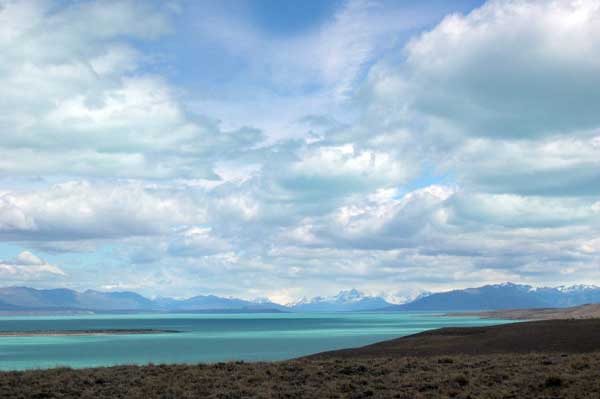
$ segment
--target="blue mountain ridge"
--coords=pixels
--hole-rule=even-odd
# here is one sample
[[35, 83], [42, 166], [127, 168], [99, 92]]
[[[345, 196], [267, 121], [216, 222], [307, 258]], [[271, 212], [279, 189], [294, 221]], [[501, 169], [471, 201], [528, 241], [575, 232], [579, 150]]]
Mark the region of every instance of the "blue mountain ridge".
[[135, 312], [154, 311], [152, 312], [203, 311], [220, 309], [227, 310], [236, 309], [250, 311], [258, 311], [267, 309], [280, 312], [284, 307], [275, 303], [265, 302], [257, 303], [234, 298], [224, 298], [211, 295], [203, 296], [197, 296], [187, 299], [181, 300], [169, 298], [160, 298], [152, 300], [133, 292], [107, 292], [91, 290], [80, 292], [68, 289], [37, 289], [26, 287], [6, 287], [0, 289], [0, 311], [30, 311], [41, 310], [45, 311], [60, 310], [105, 312], [116, 312], [120, 311]]
[[534, 308], [554, 308], [567, 307], [600, 302], [600, 287], [584, 285], [536, 288], [529, 285], [524, 285], [509, 283], [504, 283], [460, 290], [454, 290], [446, 292], [434, 293], [405, 304], [389, 306], [384, 310], [411, 311], [456, 311], [463, 310], [468, 311]]
[[79, 311], [102, 312], [213, 312], [217, 311], [232, 312], [333, 312], [356, 311], [468, 311], [525, 308], [564, 307], [574, 306], [590, 303], [600, 303], [600, 287], [581, 285], [566, 287], [546, 287], [538, 288], [527, 285], [505, 283], [422, 295], [410, 302], [398, 305], [391, 304], [382, 297], [365, 295], [355, 289], [343, 291], [332, 297], [315, 297], [311, 299], [305, 298], [293, 304], [281, 305], [267, 300], [253, 301], [235, 298], [228, 298], [211, 295], [200, 295], [185, 299], [163, 298], [150, 299], [133, 292], [107, 292], [91, 290], [80, 292], [69, 289], [37, 289], [26, 287], [10, 287], [0, 288], [0, 311], [7, 312], [32, 311]]

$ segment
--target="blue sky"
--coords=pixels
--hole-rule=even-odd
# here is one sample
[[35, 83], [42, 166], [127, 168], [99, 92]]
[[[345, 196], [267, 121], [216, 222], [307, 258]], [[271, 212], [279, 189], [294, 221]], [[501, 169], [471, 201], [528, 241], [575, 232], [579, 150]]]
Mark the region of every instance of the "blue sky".
[[600, 2], [595, 0], [427, 1], [346, 0], [301, 2], [266, 0], [222, 1], [0, 1], [0, 154], [0, 278], [4, 285], [138, 291], [147, 295], [187, 296], [210, 293], [285, 302], [354, 287], [399, 301], [425, 290], [440, 290], [507, 281], [540, 284], [599, 283], [600, 225], [600, 118], [596, 108], [600, 100]]

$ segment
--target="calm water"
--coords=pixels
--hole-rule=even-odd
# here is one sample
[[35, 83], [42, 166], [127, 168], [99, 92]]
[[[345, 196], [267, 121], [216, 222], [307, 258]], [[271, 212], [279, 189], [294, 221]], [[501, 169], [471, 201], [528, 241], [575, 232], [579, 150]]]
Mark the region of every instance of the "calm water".
[[53, 316], [22, 316], [0, 317], [0, 330], [6, 331], [90, 329], [152, 329], [179, 330], [185, 333], [174, 334], [62, 337], [0, 337], [0, 369], [7, 370], [62, 366], [79, 367], [103, 366], [121, 364], [213, 362], [231, 360], [282, 360], [327, 350], [364, 345], [443, 326], [474, 326], [503, 323], [499, 320], [482, 320], [470, 317], [452, 318], [438, 317], [431, 313], [417, 313], [392, 312], [386, 313], [278, 314], [251, 314], [227, 315], [203, 314], [195, 315], [185, 314]]

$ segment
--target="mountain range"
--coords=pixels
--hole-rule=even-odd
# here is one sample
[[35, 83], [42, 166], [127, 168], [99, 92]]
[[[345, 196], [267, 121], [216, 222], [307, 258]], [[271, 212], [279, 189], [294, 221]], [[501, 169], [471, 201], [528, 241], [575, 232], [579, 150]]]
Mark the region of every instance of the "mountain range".
[[251, 301], [235, 298], [228, 298], [211, 295], [201, 295], [185, 299], [163, 298], [149, 299], [133, 292], [106, 292], [90, 290], [80, 292], [68, 289], [37, 289], [26, 287], [8, 287], [0, 289], [0, 311], [10, 312], [27, 311], [78, 311], [101, 312], [210, 312], [218, 311], [239, 312], [305, 312], [367, 311], [392, 306], [381, 297], [373, 297], [365, 295], [355, 289], [341, 292], [334, 297], [317, 297], [310, 299], [304, 299], [294, 304], [282, 305], [263, 299]]
[[182, 300], [167, 298], [159, 298], [152, 300], [132, 292], [106, 292], [90, 290], [79, 292], [68, 289], [44, 289], [40, 290], [26, 287], [7, 287], [0, 289], [0, 311], [79, 311], [102, 312], [144, 312], [148, 311], [165, 312], [186, 312], [193, 311], [198, 312], [218, 310], [226, 311], [233, 310], [254, 312], [267, 311], [281, 311], [285, 307], [271, 302], [255, 302], [232, 298], [223, 298], [212, 295], [198, 296]]
[[26, 287], [12, 287], [0, 288], [0, 311], [5, 312], [160, 312], [331, 312], [358, 311], [471, 311], [575, 306], [590, 303], [600, 303], [600, 287], [585, 285], [550, 287], [538, 287], [509, 283], [498, 284], [445, 292], [423, 294], [408, 303], [396, 305], [390, 303], [380, 296], [368, 296], [355, 289], [343, 291], [334, 296], [324, 297], [304, 298], [294, 303], [282, 305], [264, 299], [252, 301], [235, 298], [228, 298], [211, 295], [201, 295], [185, 299], [163, 298], [150, 299], [133, 292], [106, 292], [91, 290], [80, 292], [68, 289], [37, 289]]
[[385, 310], [411, 311], [454, 311], [518, 309], [539, 308], [558, 308], [576, 306], [591, 303], [600, 303], [600, 287], [591, 285], [582, 285], [551, 287], [534, 287], [527, 285], [508, 283], [497, 284], [430, 294], [405, 304], [388, 306]]

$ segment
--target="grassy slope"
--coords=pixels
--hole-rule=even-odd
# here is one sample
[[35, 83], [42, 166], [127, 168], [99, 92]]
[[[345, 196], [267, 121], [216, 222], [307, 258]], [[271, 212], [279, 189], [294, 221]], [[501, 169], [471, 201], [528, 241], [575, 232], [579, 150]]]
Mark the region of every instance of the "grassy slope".
[[575, 319], [600, 318], [600, 304], [589, 304], [580, 306], [564, 308], [521, 309], [480, 312], [456, 313], [449, 313], [448, 316], [454, 316], [458, 317], [467, 316], [476, 316], [484, 318], [497, 319], [520, 320], [539, 320], [562, 319]]
[[600, 351], [600, 319], [582, 319], [580, 320], [551, 320], [516, 323], [485, 327], [445, 328], [423, 332], [418, 334], [378, 343], [360, 348], [345, 349], [313, 355], [314, 358], [348, 358], [388, 356], [398, 357], [407, 356], [428, 356], [452, 354], [484, 354], [507, 353], [550, 352], [581, 353], [596, 351]]

